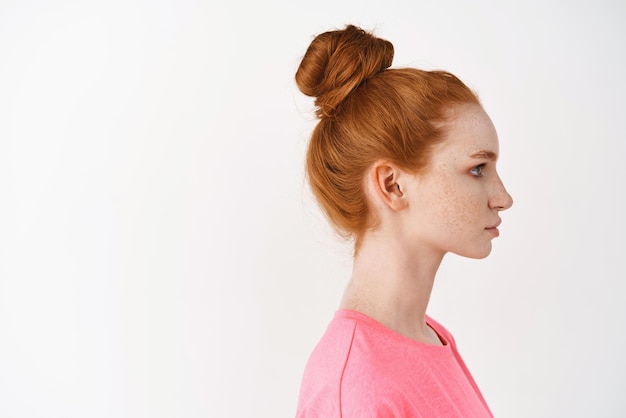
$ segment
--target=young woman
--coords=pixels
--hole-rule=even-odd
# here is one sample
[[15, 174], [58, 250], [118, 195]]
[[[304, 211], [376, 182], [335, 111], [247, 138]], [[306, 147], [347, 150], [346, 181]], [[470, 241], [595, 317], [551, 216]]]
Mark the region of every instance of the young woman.
[[496, 171], [498, 141], [495, 128], [473, 92], [454, 75], [441, 71], [423, 71], [411, 68], [391, 69], [393, 44], [349, 24], [345, 29], [327, 32], [316, 36], [305, 53], [295, 78], [302, 93], [314, 97], [319, 121], [313, 132], [307, 155], [307, 175], [316, 198], [333, 225], [345, 236], [355, 240], [354, 270], [339, 309], [309, 359], [302, 381], [297, 417], [489, 417], [493, 416], [457, 350], [453, 338], [445, 328], [425, 314], [438, 267], [447, 251], [475, 259], [488, 256], [500, 222], [499, 213], [513, 204]]

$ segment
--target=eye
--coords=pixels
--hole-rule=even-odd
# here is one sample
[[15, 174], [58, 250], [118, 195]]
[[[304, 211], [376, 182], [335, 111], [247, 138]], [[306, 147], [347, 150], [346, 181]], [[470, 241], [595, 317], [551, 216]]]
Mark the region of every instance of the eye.
[[485, 164], [484, 163], [474, 167], [470, 170], [470, 174], [475, 177], [481, 177], [483, 176], [482, 171], [485, 166]]

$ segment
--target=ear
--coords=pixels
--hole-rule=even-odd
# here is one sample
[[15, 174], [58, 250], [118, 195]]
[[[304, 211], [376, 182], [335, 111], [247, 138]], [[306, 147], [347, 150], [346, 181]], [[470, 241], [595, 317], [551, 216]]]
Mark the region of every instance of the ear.
[[403, 188], [400, 181], [403, 171], [393, 164], [386, 161], [378, 161], [372, 165], [369, 171], [369, 178], [373, 187], [374, 197], [379, 202], [393, 210], [398, 211], [403, 209], [407, 206], [407, 202]]

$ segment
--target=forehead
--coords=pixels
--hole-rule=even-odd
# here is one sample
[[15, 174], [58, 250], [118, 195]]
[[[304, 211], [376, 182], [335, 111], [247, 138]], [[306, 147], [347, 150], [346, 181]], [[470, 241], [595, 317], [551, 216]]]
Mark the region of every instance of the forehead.
[[448, 121], [443, 126], [445, 131], [444, 138], [433, 150], [433, 159], [446, 157], [461, 158], [468, 158], [483, 153], [498, 155], [499, 147], [497, 134], [494, 126], [488, 115], [479, 105], [461, 105], [455, 107], [449, 111]]

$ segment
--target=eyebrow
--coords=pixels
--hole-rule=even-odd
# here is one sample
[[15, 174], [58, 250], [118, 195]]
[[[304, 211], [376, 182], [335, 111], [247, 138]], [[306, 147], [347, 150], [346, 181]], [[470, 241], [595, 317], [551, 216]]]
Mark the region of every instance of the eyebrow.
[[497, 154], [491, 151], [483, 150], [480, 151], [475, 153], [470, 156], [471, 158], [480, 159], [487, 159], [492, 161], [496, 161], [497, 159]]

